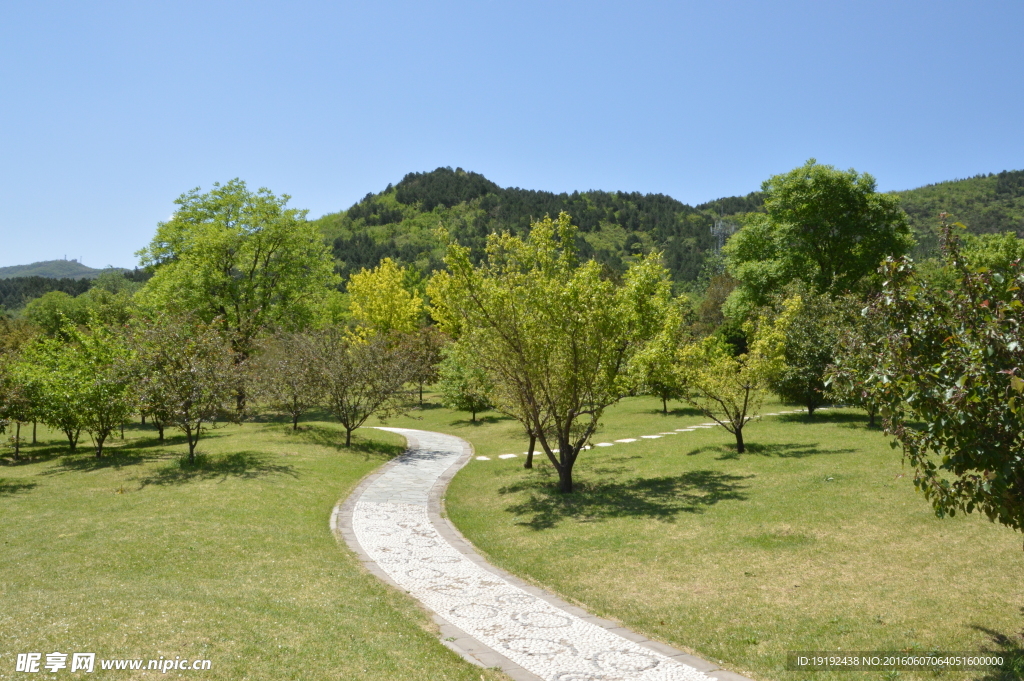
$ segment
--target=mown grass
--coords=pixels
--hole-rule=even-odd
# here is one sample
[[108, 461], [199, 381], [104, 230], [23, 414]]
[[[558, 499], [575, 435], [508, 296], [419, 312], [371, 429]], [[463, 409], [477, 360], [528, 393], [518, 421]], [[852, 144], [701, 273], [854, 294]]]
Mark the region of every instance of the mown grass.
[[[491, 461], [472, 461], [455, 477], [446, 496], [447, 512], [460, 529], [496, 564], [547, 587], [603, 617], [616, 619], [644, 634], [694, 652], [759, 679], [824, 679], [879, 678], [879, 673], [785, 672], [786, 651], [943, 651], [1019, 650], [1024, 642], [1024, 555], [1021, 535], [976, 516], [937, 519], [912, 483], [912, 475], [878, 429], [868, 429], [864, 415], [852, 410], [769, 417], [747, 427], [748, 453], [737, 455], [733, 438], [718, 427], [586, 451], [577, 463], [577, 493], [558, 494], [554, 470], [540, 454], [533, 472], [522, 469], [526, 440], [517, 424], [488, 413], [475, 425], [464, 416], [434, 406], [393, 424], [443, 431], [462, 436]], [[595, 443], [664, 432], [707, 421], [697, 413], [680, 408], [664, 417], [656, 400], [631, 397], [608, 411]], [[1020, 679], [1019, 672], [946, 672], [941, 678]], [[884, 678], [933, 678], [931, 673], [899, 672]], [[502, 453], [519, 453], [517, 458], [498, 460]], [[771, 403], [765, 411], [786, 409]]]
[[[73, 456], [57, 436], [41, 431], [41, 444], [26, 448], [29, 461], [0, 460], [0, 679], [21, 677], [14, 665], [19, 652], [95, 652], [98, 658], [199, 658], [212, 660], [210, 671], [176, 672], [179, 676], [236, 681], [244, 679], [396, 679], [477, 681], [504, 677], [469, 665], [440, 644], [426, 615], [410, 598], [387, 587], [364, 571], [346, 547], [339, 547], [327, 526], [331, 508], [366, 474], [403, 450], [401, 438], [381, 431], [360, 431], [351, 448], [344, 447], [344, 431], [328, 423], [304, 424], [300, 433], [273, 422], [224, 427], [203, 435], [195, 465], [182, 458], [188, 447], [180, 437], [160, 444], [149, 429], [129, 428], [124, 443], [114, 440], [103, 459], [96, 459], [85, 445]], [[105, 678], [153, 678], [158, 673], [96, 670]]]

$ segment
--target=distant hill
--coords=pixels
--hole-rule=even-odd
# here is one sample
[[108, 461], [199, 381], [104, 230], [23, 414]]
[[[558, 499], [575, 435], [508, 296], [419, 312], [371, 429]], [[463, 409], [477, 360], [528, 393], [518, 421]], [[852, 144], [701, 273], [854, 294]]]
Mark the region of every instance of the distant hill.
[[936, 251], [938, 246], [937, 226], [939, 213], [948, 212], [951, 220], [964, 223], [971, 233], [979, 234], [1011, 231], [1024, 238], [1024, 169], [976, 176], [971, 178], [937, 183], [914, 189], [895, 192], [901, 199], [902, 206], [909, 216], [919, 242], [915, 255], [927, 255]]
[[[742, 219], [742, 214], [763, 210], [763, 196], [758, 190], [743, 196], [721, 198], [692, 207], [665, 195], [599, 191], [560, 193], [500, 187], [482, 175], [460, 169], [439, 168], [430, 172], [407, 174], [400, 182], [376, 194], [370, 193], [347, 210], [323, 216], [317, 222], [333, 249], [339, 273], [345, 277], [363, 267], [373, 267], [385, 256], [417, 267], [424, 276], [443, 267], [444, 248], [435, 231], [441, 225], [479, 258], [488, 233], [505, 230], [524, 235], [532, 221], [566, 210], [580, 228], [580, 254], [597, 260], [614, 272], [621, 272], [637, 255], [657, 248], [665, 253], [665, 263], [676, 282], [695, 281], [707, 256], [714, 252], [715, 241], [710, 227], [720, 218]], [[897, 192], [917, 238], [916, 258], [927, 257], [936, 254], [938, 216], [943, 211], [965, 224], [972, 233], [1013, 231], [1024, 238], [1024, 169], [940, 183]]]
[[[19, 265], [0, 268], [0, 279], [5, 279], [17, 277], [41, 277], [59, 279], [63, 278], [74, 279], [94, 279], [105, 270], [88, 267], [74, 260], [52, 260], [38, 262], [26, 265]], [[122, 268], [112, 268], [119, 271], [127, 271]]]
[[424, 274], [443, 267], [444, 246], [435, 230], [441, 225], [479, 259], [488, 233], [505, 230], [517, 234], [526, 234], [532, 221], [566, 210], [580, 228], [579, 246], [583, 257], [596, 259], [612, 272], [621, 272], [639, 254], [655, 249], [663, 250], [667, 267], [676, 281], [695, 280], [706, 255], [713, 249], [714, 238], [710, 230], [716, 218], [711, 210], [700, 210], [665, 195], [598, 191], [560, 193], [500, 187], [481, 175], [460, 169], [440, 168], [432, 172], [407, 174], [399, 184], [368, 195], [347, 210], [323, 216], [317, 222], [332, 246], [340, 274], [346, 276], [364, 267], [374, 267], [384, 256], [414, 265]]

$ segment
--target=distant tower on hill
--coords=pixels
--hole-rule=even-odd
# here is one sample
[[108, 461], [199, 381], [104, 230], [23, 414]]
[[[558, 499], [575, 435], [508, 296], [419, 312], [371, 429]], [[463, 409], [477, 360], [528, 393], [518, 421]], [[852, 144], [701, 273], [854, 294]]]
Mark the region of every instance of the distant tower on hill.
[[718, 218], [715, 222], [710, 231], [715, 238], [715, 253], [719, 254], [729, 236], [738, 231], [739, 227], [735, 222], [728, 221], [723, 218]]

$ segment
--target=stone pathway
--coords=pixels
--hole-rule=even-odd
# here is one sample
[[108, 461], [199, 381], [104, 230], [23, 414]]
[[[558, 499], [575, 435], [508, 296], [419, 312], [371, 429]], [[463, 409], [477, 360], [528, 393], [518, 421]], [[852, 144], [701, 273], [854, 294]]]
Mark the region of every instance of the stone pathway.
[[440, 498], [452, 476], [473, 455], [470, 445], [459, 438], [432, 432], [397, 428], [381, 428], [405, 436], [409, 451], [366, 479], [347, 500], [336, 507], [330, 524], [359, 556], [368, 569], [383, 580], [407, 592], [433, 611], [447, 645], [480, 666], [499, 666], [516, 681], [708, 681], [747, 681], [744, 677], [596, 617], [485, 562], [440, 513]]

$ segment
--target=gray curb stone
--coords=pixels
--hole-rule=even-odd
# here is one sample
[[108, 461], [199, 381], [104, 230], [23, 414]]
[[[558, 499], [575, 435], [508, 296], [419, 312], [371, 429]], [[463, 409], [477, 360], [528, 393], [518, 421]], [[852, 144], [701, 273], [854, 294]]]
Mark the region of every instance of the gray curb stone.
[[[460, 553], [484, 569], [535, 596], [570, 614], [588, 621], [660, 654], [676, 660], [721, 681], [753, 681], [747, 677], [722, 669], [716, 664], [657, 641], [653, 641], [614, 622], [593, 616], [583, 609], [568, 603], [554, 594], [490, 564], [443, 514], [443, 495], [454, 475], [471, 460], [474, 451], [470, 443], [461, 439], [463, 454], [437, 478], [428, 495], [427, 511], [430, 522], [440, 535]], [[540, 677], [523, 668], [497, 651], [475, 639], [440, 615], [422, 604], [440, 630], [440, 642], [472, 664], [484, 668], [497, 667], [515, 681], [545, 681]], [[364, 550], [357, 540], [352, 524], [353, 510], [362, 493], [397, 462], [392, 460], [363, 479], [346, 499], [339, 501], [333, 509], [330, 519], [331, 531], [339, 541], [343, 541], [370, 573], [394, 588], [405, 591], [386, 574]], [[404, 434], [408, 449], [418, 448], [420, 444], [413, 435]]]

